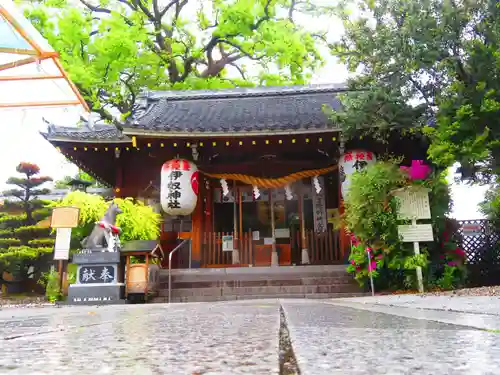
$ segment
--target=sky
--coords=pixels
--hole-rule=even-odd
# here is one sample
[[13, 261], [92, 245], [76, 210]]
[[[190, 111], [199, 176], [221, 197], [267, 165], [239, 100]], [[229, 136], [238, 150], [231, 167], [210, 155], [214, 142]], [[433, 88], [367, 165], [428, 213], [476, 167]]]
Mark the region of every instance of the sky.
[[[77, 168], [65, 160], [38, 132], [46, 131], [47, 125], [43, 122], [42, 117], [56, 125], [74, 126], [84, 111], [80, 105], [63, 108], [58, 107], [29, 109], [0, 109], [0, 133], [2, 142], [0, 148], [0, 190], [6, 189], [5, 180], [14, 174], [16, 165], [22, 161], [34, 162], [40, 166], [42, 174], [50, 176], [55, 180], [76, 173]], [[477, 219], [482, 217], [477, 208], [477, 204], [483, 199], [486, 187], [470, 186], [452, 183], [452, 196], [454, 200], [454, 207], [451, 215], [458, 219]], [[43, 96], [52, 95], [57, 98], [70, 96], [66, 87], [52, 81], [46, 81], [44, 85], [25, 83], [16, 87], [15, 92], [7, 83], [0, 81], [0, 100], [13, 92], [25, 98], [42, 94]], [[346, 68], [331, 57], [327, 57], [325, 66], [314, 74], [311, 83], [340, 83], [345, 82], [349, 75]], [[342, 33], [342, 25], [329, 19], [313, 19], [302, 18], [298, 21], [309, 26], [313, 20], [315, 27], [328, 30], [329, 39], [337, 39]], [[454, 180], [451, 173], [449, 181]]]

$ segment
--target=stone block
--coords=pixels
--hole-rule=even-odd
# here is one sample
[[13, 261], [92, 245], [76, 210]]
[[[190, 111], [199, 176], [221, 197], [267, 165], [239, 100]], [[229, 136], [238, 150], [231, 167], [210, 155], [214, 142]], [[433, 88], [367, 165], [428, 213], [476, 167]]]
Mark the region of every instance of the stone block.
[[116, 264], [120, 263], [120, 252], [93, 252], [89, 253], [78, 254], [80, 253], [73, 254], [72, 263], [77, 264]]
[[96, 305], [111, 304], [124, 303], [123, 297], [124, 293], [124, 283], [116, 283], [114, 284], [73, 284], [69, 286], [67, 303], [73, 305]]

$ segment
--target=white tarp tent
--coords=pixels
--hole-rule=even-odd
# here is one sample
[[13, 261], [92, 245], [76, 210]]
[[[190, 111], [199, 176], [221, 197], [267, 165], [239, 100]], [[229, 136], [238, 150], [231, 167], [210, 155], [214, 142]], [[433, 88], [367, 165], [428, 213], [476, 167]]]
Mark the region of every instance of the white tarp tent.
[[17, 108], [55, 106], [82, 106], [88, 112], [89, 108], [75, 86], [68, 77], [59, 60], [57, 53], [25, 17], [11, 0], [0, 0], [0, 108]]

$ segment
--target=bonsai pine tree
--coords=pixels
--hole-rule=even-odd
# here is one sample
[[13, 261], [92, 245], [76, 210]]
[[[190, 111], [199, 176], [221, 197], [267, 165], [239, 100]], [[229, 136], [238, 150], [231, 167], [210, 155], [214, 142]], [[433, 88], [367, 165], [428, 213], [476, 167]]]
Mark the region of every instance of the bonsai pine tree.
[[3, 192], [4, 201], [1, 207], [0, 222], [0, 284], [11, 283], [3, 278], [4, 271], [10, 273], [13, 277], [14, 282], [22, 282], [36, 273], [44, 260], [44, 256], [52, 252], [55, 239], [49, 238], [50, 232], [48, 225], [36, 225], [51, 214], [46, 202], [38, 199], [38, 195], [47, 194], [50, 190], [41, 188], [44, 183], [53, 180], [49, 177], [39, 175], [40, 170], [37, 165], [25, 162], [21, 162], [16, 169], [20, 176], [10, 177], [6, 183], [14, 187]]

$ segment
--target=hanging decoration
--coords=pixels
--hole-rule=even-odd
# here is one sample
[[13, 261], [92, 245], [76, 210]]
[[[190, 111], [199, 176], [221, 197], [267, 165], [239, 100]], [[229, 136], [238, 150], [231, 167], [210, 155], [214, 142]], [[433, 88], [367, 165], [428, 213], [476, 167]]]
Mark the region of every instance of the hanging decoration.
[[239, 181], [249, 185], [257, 186], [260, 188], [281, 188], [294, 182], [302, 179], [316, 176], [328, 173], [337, 169], [337, 165], [333, 165], [326, 168], [296, 172], [286, 176], [278, 178], [262, 178], [250, 176], [242, 174], [217, 174], [203, 173], [208, 177], [219, 179], [229, 179]]
[[255, 200], [258, 200], [260, 196], [260, 192], [258, 187], [257, 186], [253, 186], [253, 196]]
[[340, 175], [342, 196], [345, 197], [350, 185], [350, 180], [353, 173], [358, 172], [362, 170], [368, 166], [373, 164], [377, 161], [374, 153], [364, 150], [352, 150], [344, 153], [340, 158]]
[[318, 194], [320, 193], [322, 189], [320, 184], [318, 176], [314, 176], [312, 180], [314, 188], [315, 188], [316, 194]]
[[290, 185], [286, 185], [285, 188], [285, 195], [287, 200], [291, 201], [293, 199], [293, 195]]
[[160, 199], [161, 205], [166, 214], [173, 216], [179, 216], [190, 215], [194, 210], [197, 204], [198, 188], [198, 169], [196, 165], [188, 160], [180, 159], [174, 159], [163, 164], [161, 171], [161, 182]]
[[424, 164], [423, 160], [412, 160], [411, 166], [410, 167], [402, 166], [400, 168], [408, 173], [409, 178], [412, 180], [423, 180], [427, 178], [431, 172], [431, 167], [427, 165]]
[[222, 189], [223, 195], [225, 198], [229, 193], [229, 189], [227, 181], [223, 178], [219, 180], [220, 181]]

